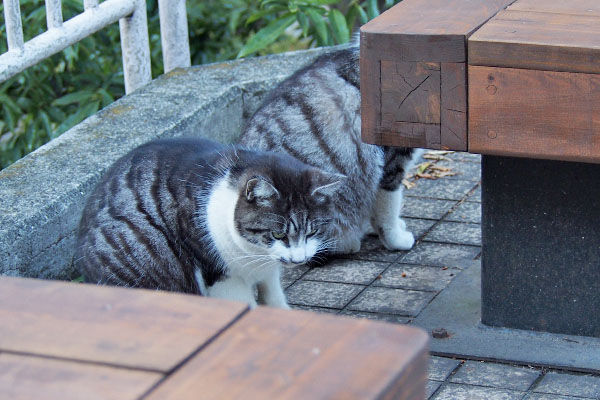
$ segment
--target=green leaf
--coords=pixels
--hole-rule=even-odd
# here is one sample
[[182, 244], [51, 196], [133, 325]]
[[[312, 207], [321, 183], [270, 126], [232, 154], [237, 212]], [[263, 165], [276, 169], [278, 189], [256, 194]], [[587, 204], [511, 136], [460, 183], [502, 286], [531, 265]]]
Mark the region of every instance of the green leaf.
[[373, 19], [379, 15], [379, 9], [377, 4], [377, 0], [367, 0], [367, 13], [369, 20]]
[[57, 99], [52, 102], [52, 105], [59, 106], [69, 105], [70, 104], [83, 102], [87, 100], [93, 96], [93, 92], [88, 90], [83, 90], [68, 94]]
[[238, 59], [262, 49], [272, 43], [296, 20], [296, 15], [289, 13], [280, 17], [263, 28], [250, 38], [246, 44], [240, 51], [237, 56]]
[[320, 13], [313, 8], [307, 8], [305, 12], [311, 21], [313, 26], [314, 26], [317, 34], [317, 41], [319, 45], [323, 46], [329, 44], [329, 37], [327, 27]]
[[272, 14], [276, 13], [275, 12], [274, 10], [265, 10], [254, 13], [246, 20], [246, 26], [262, 18], [267, 15]]
[[300, 12], [296, 14], [297, 18], [297, 20], [302, 30], [302, 36], [305, 37], [307, 36], [309, 28], [310, 28], [310, 23], [308, 18], [307, 15], [302, 12]]
[[393, 0], [385, 0], [384, 6], [386, 10], [387, 9], [391, 7], [395, 4], [395, 1]]
[[344, 16], [340, 11], [336, 9], [332, 9], [329, 14], [330, 23], [332, 28], [333, 35], [336, 43], [339, 44], [348, 43], [350, 35], [346, 20]]
[[22, 111], [20, 107], [8, 96], [4, 94], [0, 93], [0, 102], [4, 105], [9, 109], [16, 113], [22, 113]]
[[355, 4], [352, 8], [356, 11], [360, 21], [361, 25], [367, 23], [369, 20], [369, 18], [367, 14], [362, 7], [357, 4]]
[[38, 117], [39, 116], [40, 117], [42, 124], [48, 136], [51, 137], [52, 135], [52, 131], [53, 131], [51, 122], [49, 117], [47, 113], [43, 111], [39, 111]]
[[326, 5], [335, 4], [340, 2], [340, 0], [305, 0], [305, 3], [309, 4], [318, 5]]

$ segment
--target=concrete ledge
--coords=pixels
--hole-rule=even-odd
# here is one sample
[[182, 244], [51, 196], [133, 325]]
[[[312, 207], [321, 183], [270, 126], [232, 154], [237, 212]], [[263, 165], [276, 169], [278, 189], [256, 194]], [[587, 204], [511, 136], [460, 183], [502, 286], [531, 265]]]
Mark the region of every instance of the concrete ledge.
[[321, 54], [339, 49], [332, 47], [174, 70], [95, 114], [59, 137], [0, 172], [0, 275], [61, 279], [70, 279], [79, 274], [70, 266], [74, 250], [75, 232], [85, 200], [104, 171], [118, 158], [137, 146], [156, 138], [179, 136], [194, 136], [209, 137], [224, 143], [232, 142], [237, 138], [246, 118], [252, 115], [268, 91], [283, 79]]

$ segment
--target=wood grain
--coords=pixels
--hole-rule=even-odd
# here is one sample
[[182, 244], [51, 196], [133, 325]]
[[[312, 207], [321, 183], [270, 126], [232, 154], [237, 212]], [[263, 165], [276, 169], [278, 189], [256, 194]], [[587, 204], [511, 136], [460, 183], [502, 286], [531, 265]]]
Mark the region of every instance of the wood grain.
[[519, 11], [533, 11], [547, 13], [553, 13], [571, 15], [575, 15], [600, 16], [600, 3], [596, 0], [518, 0], [509, 7], [510, 10]]
[[469, 66], [469, 151], [479, 153], [497, 155], [600, 163], [600, 75], [577, 73]]
[[375, 51], [381, 60], [400, 61], [461, 62], [466, 61], [465, 44], [465, 38], [496, 13], [515, 0], [404, 0], [361, 27], [361, 35], [366, 37], [364, 49], [371, 53]]
[[411, 327], [297, 311], [259, 308], [249, 313], [150, 394], [149, 399], [197, 399], [200, 392], [204, 398], [237, 399], [365, 399], [369, 398], [424, 399], [427, 373], [427, 333]]
[[518, 1], [510, 9], [499, 13], [468, 39], [469, 65], [493, 66], [558, 71], [595, 73], [600, 73], [600, 15], [565, 14], [531, 11], [516, 11], [515, 7], [522, 2]]
[[161, 371], [168, 371], [214, 336], [247, 309], [247, 305], [194, 296], [136, 289], [129, 289], [29, 279], [1, 277], [0, 283], [0, 351], [4, 350], [113, 364], [130, 367]]
[[[464, 65], [467, 59], [466, 48], [466, 38], [495, 14], [515, 0], [405, 0], [361, 27], [361, 58], [362, 136], [364, 142], [382, 145], [433, 148], [431, 149], [449, 148], [456, 150], [466, 150], [466, 116], [462, 112], [467, 110]], [[447, 64], [446, 76], [448, 83], [444, 84], [444, 77], [440, 67], [441, 62]], [[440, 105], [443, 101], [448, 105], [445, 109]], [[458, 88], [461, 78], [463, 89]], [[461, 98], [464, 104], [457, 104]]]
[[405, 122], [431, 124], [440, 124], [440, 63], [408, 62], [399, 62], [381, 61], [381, 124], [385, 129], [395, 122]]
[[102, 366], [27, 356], [8, 354], [0, 354], [0, 398], [14, 400], [82, 400], [106, 400], [110, 399], [119, 400], [137, 399], [162, 378], [163, 374], [141, 371], [127, 370]]
[[467, 104], [466, 71], [465, 64], [461, 63], [441, 63], [441, 115], [440, 148], [444, 150], [466, 151], [468, 146], [467, 139]]

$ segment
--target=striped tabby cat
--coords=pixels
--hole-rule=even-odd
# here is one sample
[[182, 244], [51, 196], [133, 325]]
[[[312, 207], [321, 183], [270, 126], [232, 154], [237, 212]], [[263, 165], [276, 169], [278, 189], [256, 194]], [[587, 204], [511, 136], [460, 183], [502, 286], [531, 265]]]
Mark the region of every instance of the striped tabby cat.
[[328, 172], [346, 177], [333, 199], [333, 251], [339, 253], [359, 252], [362, 236], [372, 227], [388, 250], [406, 250], [413, 246], [415, 240], [400, 217], [403, 189], [401, 182], [405, 172], [422, 151], [404, 148], [389, 148], [361, 143], [361, 128], [358, 47], [352, 47], [347, 49], [321, 56], [312, 64], [297, 72], [277, 87], [249, 122], [241, 137], [240, 144], [252, 148], [286, 153], [307, 164]]
[[246, 150], [223, 146], [208, 140], [190, 138], [158, 140], [139, 147], [117, 161], [99, 182], [85, 206], [77, 237], [75, 263], [88, 282], [193, 293], [243, 301], [255, 306], [254, 287], [258, 287], [259, 303], [284, 308], [288, 307], [279, 280], [281, 264], [295, 265], [303, 264], [328, 246], [329, 230], [332, 212], [332, 197], [341, 185], [339, 176], [309, 166], [286, 154]]

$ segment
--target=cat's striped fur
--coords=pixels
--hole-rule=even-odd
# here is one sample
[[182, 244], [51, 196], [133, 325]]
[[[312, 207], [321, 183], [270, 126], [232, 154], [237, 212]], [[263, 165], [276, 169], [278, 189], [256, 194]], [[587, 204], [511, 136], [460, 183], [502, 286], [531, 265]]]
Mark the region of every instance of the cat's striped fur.
[[273, 306], [288, 307], [278, 279], [281, 264], [303, 264], [327, 246], [328, 230], [331, 211], [331, 197], [339, 185], [339, 177], [313, 168], [287, 155], [241, 149], [202, 139], [160, 139], [139, 147], [117, 161], [105, 174], [86, 203], [78, 232], [75, 263], [88, 282], [193, 293], [239, 300], [255, 305], [254, 288], [258, 287], [260, 302]]
[[414, 242], [412, 234], [406, 230], [404, 222], [399, 218], [402, 201], [402, 188], [401, 181], [407, 168], [419, 153], [407, 148], [389, 148], [366, 144], [361, 141], [359, 54], [357, 46], [321, 56], [312, 64], [300, 70], [277, 87], [249, 122], [241, 136], [240, 144], [253, 148], [286, 153], [308, 164], [329, 172], [347, 176], [334, 201], [336, 253], [357, 252], [360, 248], [360, 241], [371, 223], [386, 248], [394, 250], [411, 248]]

